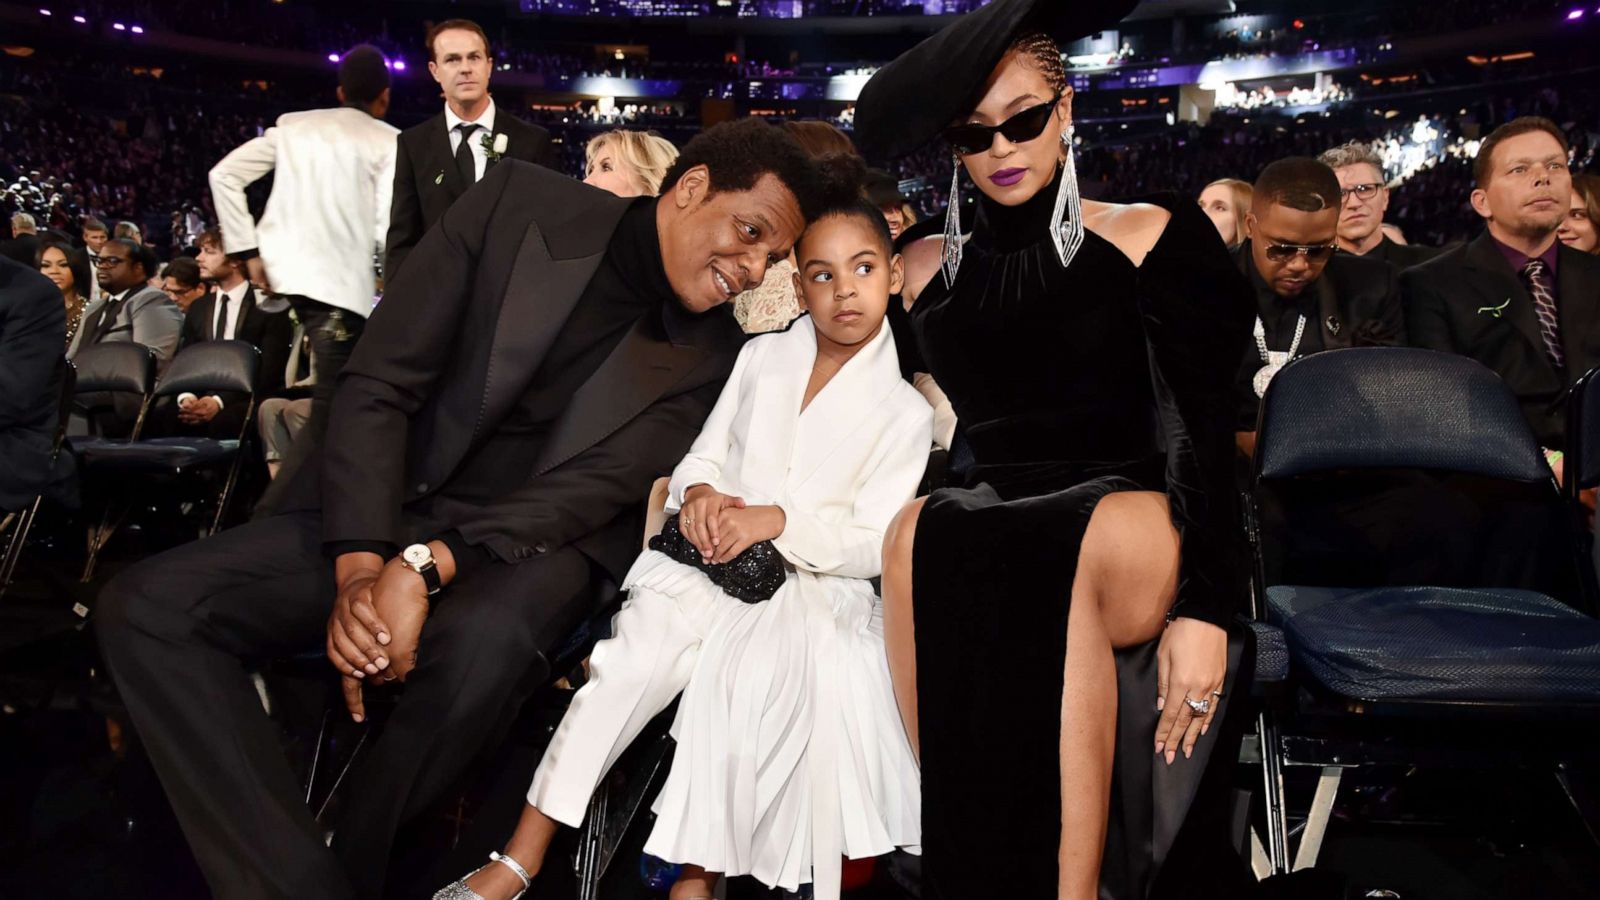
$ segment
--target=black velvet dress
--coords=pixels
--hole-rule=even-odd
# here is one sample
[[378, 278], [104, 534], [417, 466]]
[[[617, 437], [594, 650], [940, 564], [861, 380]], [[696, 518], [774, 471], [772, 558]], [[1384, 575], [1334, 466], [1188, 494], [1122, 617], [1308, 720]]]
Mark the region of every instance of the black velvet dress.
[[983, 203], [953, 289], [937, 273], [910, 312], [921, 360], [950, 398], [977, 463], [965, 487], [935, 491], [917, 523], [913, 567], [923, 788], [924, 898], [1056, 897], [1060, 827], [1059, 738], [1068, 609], [1080, 543], [1098, 500], [1115, 490], [1165, 491], [1182, 542], [1180, 582], [1174, 614], [1230, 627], [1228, 698], [1192, 758], [1168, 766], [1155, 756], [1156, 641], [1118, 653], [1119, 716], [1102, 897], [1229, 896], [1238, 885], [1240, 858], [1227, 844], [1228, 794], [1246, 704], [1226, 702], [1253, 657], [1233, 619], [1244, 606], [1248, 580], [1233, 472], [1234, 374], [1250, 338], [1254, 301], [1213, 226], [1191, 201], [1157, 198], [1173, 217], [1160, 240], [1138, 268], [1110, 242], [1090, 232], [1068, 269], [1061, 266], [1046, 232], [1054, 187], [1017, 209]]

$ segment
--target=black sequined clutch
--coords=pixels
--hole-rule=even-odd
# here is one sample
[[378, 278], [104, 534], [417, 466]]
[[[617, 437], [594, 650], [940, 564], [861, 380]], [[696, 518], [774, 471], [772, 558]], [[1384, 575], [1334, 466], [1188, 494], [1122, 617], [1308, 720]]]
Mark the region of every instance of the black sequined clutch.
[[651, 538], [649, 548], [664, 554], [678, 562], [699, 569], [724, 592], [746, 603], [754, 604], [769, 600], [785, 582], [786, 574], [782, 558], [771, 541], [763, 541], [752, 545], [728, 563], [716, 564], [705, 562], [697, 549], [682, 533], [679, 527], [679, 517], [675, 515], [668, 518], [660, 534]]

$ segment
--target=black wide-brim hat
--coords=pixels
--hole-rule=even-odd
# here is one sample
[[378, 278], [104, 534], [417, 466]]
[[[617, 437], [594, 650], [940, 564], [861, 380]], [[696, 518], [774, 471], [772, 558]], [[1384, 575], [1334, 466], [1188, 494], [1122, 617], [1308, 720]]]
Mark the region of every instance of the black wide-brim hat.
[[969, 114], [981, 98], [982, 88], [1005, 53], [1018, 36], [1037, 31], [1050, 36], [1060, 45], [1111, 28], [1135, 9], [1139, 0], [998, 0], [963, 16], [879, 70], [868, 80], [857, 101], [854, 123], [855, 144], [870, 159], [893, 159], [914, 151], [931, 141], [957, 118]]

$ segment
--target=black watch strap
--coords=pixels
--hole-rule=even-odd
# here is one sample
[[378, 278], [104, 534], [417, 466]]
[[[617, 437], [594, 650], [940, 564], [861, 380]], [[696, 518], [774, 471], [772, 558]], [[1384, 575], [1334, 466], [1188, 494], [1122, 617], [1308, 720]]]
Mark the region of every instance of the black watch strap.
[[415, 569], [423, 578], [427, 594], [431, 597], [438, 595], [442, 589], [442, 583], [437, 566], [434, 562], [430, 562], [419, 569]]

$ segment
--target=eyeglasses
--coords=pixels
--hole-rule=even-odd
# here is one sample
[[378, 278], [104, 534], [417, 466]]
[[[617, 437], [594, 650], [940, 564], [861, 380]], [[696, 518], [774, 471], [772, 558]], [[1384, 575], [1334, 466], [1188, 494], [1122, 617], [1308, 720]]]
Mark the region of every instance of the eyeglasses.
[[1364, 201], [1372, 198], [1384, 185], [1380, 183], [1364, 183], [1340, 189], [1341, 199], [1346, 198], [1351, 194], [1355, 194], [1359, 199]]
[[1283, 263], [1302, 255], [1310, 262], [1321, 262], [1331, 257], [1337, 244], [1317, 245], [1309, 245], [1280, 243], [1267, 245], [1264, 249], [1268, 259], [1274, 262]]
[[1013, 143], [1022, 143], [1036, 139], [1042, 134], [1049, 121], [1052, 111], [1061, 98], [1059, 94], [1048, 102], [1024, 110], [1012, 116], [997, 126], [988, 126], [976, 123], [969, 123], [948, 127], [942, 136], [961, 155], [970, 155], [986, 151], [991, 147], [995, 134], [1000, 134]]
[[94, 266], [104, 268], [113, 267], [129, 261], [129, 260], [111, 255], [106, 254], [102, 254], [94, 260]]

